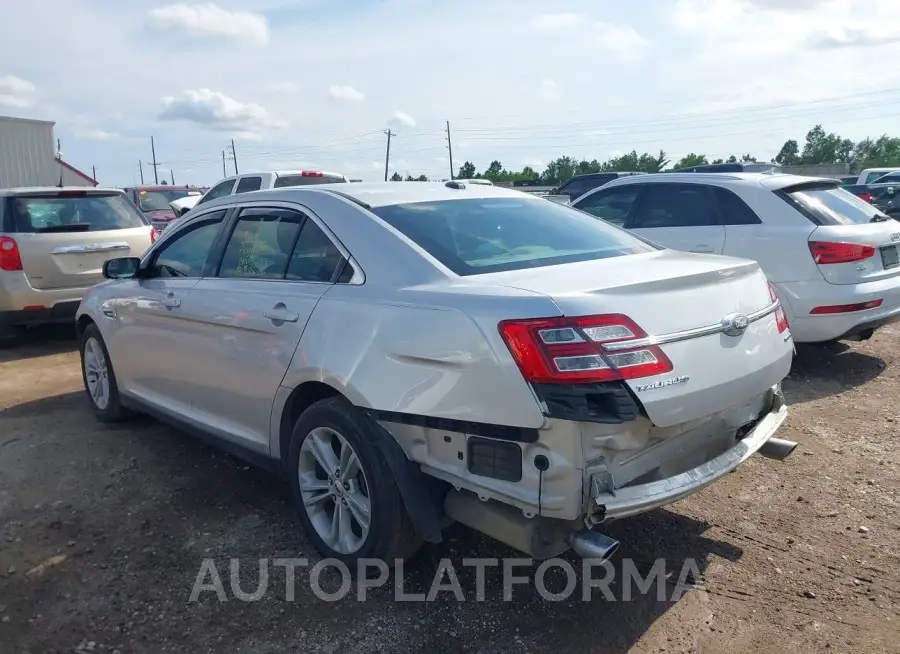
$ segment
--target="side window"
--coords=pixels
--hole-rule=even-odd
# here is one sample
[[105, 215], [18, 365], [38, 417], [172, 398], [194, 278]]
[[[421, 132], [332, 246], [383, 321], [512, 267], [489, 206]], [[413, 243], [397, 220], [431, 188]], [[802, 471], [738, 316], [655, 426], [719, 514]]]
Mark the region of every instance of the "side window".
[[221, 228], [225, 212], [221, 211], [188, 226], [182, 230], [154, 254], [153, 264], [151, 265], [152, 277], [171, 278], [187, 277], [198, 278], [202, 276], [203, 269]]
[[716, 196], [718, 200], [721, 216], [721, 224], [726, 225], [738, 225], [761, 224], [761, 221], [755, 213], [743, 200], [730, 190], [720, 187], [713, 187]]
[[887, 174], [887, 173], [882, 171], [882, 172], [869, 173], [866, 178], [865, 184], [872, 184], [874, 181]]
[[715, 208], [715, 199], [708, 187], [698, 184], [672, 184], [649, 184], [645, 185], [630, 228], [636, 229], [645, 228], [708, 226], [717, 224]]
[[303, 214], [291, 210], [272, 208], [243, 209], [229, 239], [218, 273], [218, 277], [243, 278], [284, 279], [290, 258], [305, 218]]
[[237, 194], [259, 190], [261, 189], [262, 179], [258, 176], [252, 176], [240, 179], [235, 192]]
[[229, 195], [234, 185], [234, 179], [228, 180], [217, 185], [203, 198], [198, 202], [198, 205], [215, 199]]
[[291, 280], [318, 282], [330, 282], [339, 268], [343, 269], [345, 261], [341, 253], [319, 226], [312, 220], [308, 219], [304, 224], [290, 259], [286, 279]]
[[569, 195], [573, 199], [579, 197], [585, 193], [587, 189], [587, 185], [583, 179], [568, 182], [564, 186], [560, 188], [560, 193]]
[[578, 203], [575, 207], [605, 221], [620, 227], [624, 226], [627, 218], [636, 200], [641, 185], [627, 185], [594, 193]]

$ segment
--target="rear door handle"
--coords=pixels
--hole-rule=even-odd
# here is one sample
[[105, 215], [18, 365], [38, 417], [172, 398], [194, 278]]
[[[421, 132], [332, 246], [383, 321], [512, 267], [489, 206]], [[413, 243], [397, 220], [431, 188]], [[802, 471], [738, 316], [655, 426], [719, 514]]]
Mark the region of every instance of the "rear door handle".
[[282, 303], [277, 303], [271, 310], [263, 311], [262, 315], [266, 318], [274, 322], [298, 322], [299, 318], [299, 313], [288, 311], [286, 306]]
[[711, 247], [705, 244], [699, 244], [692, 247], [692, 252], [699, 253], [712, 253], [715, 251]]
[[164, 306], [168, 308], [176, 308], [181, 306], [181, 300], [172, 293], [168, 293], [165, 297], [163, 301]]

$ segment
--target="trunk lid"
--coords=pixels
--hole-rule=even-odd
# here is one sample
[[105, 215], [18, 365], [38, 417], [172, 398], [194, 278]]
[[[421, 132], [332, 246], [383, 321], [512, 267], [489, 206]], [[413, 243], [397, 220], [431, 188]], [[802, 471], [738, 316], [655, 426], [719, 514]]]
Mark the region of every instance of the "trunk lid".
[[665, 250], [659, 252], [481, 276], [484, 281], [540, 293], [551, 297], [564, 315], [569, 317], [624, 313], [650, 336], [665, 338], [688, 330], [708, 330], [659, 345], [672, 364], [671, 372], [625, 381], [657, 426], [665, 427], [690, 421], [735, 406], [742, 406], [783, 379], [789, 371], [793, 350], [789, 332], [779, 333], [773, 312], [749, 323], [743, 333], [731, 337], [716, 329], [729, 314], [753, 315], [772, 305], [767, 281], [756, 262], [713, 255], [701, 255]]
[[76, 191], [62, 189], [58, 191], [44, 191], [18, 194], [10, 198], [10, 210], [15, 228], [12, 234], [18, 246], [25, 275], [31, 287], [39, 289], [83, 288], [103, 281], [102, 266], [106, 260], [118, 257], [141, 256], [151, 243], [151, 228], [121, 192], [90, 189]]

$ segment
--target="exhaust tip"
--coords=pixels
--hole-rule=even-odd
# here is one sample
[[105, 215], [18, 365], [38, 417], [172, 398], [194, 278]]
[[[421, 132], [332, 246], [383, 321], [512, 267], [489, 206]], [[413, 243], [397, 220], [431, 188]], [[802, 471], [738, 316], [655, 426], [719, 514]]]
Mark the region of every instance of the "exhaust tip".
[[569, 543], [575, 553], [583, 559], [602, 561], [609, 559], [617, 550], [621, 544], [618, 541], [598, 532], [587, 530], [572, 533], [568, 537]]
[[794, 450], [799, 444], [792, 441], [775, 438], [771, 438], [758, 450], [759, 454], [767, 458], [782, 461], [786, 459]]

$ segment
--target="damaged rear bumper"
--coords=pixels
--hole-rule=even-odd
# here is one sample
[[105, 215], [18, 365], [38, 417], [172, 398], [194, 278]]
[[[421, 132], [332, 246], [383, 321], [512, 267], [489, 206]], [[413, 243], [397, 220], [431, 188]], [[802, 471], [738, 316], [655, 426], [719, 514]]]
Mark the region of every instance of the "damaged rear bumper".
[[624, 518], [662, 507], [687, 497], [729, 473], [762, 448], [775, 434], [787, 417], [787, 408], [780, 390], [774, 394], [771, 408], [740, 441], [723, 453], [696, 467], [673, 476], [653, 482], [623, 487], [609, 491], [605, 489], [606, 477], [602, 475], [593, 475], [591, 479], [591, 494], [592, 511], [587, 520], [589, 525], [615, 519]]

